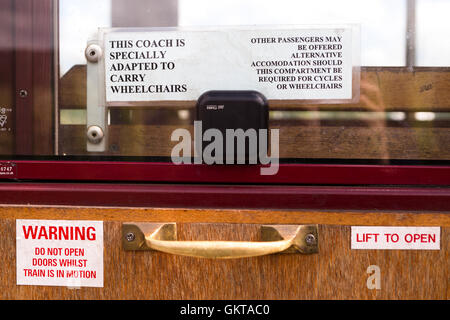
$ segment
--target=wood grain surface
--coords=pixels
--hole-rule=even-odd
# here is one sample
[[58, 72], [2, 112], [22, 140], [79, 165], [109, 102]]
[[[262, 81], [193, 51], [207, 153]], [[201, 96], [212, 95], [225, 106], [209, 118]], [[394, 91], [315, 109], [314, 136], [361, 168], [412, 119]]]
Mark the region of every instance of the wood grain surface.
[[9, 0], [0, 0], [0, 85], [0, 108], [4, 108], [13, 111], [3, 114], [8, 117], [7, 122], [2, 126], [0, 126], [0, 154], [12, 154], [14, 147], [14, 125], [15, 111], [13, 107], [15, 98], [14, 89], [15, 85], [14, 66], [14, 51], [12, 50], [14, 46], [14, 15], [13, 11], [14, 5], [13, 1]]
[[[450, 130], [446, 128], [423, 128], [367, 127], [317, 126], [286, 126], [278, 127], [272, 126], [271, 129], [280, 129], [280, 139], [279, 146], [280, 158], [333, 159], [401, 159], [446, 160], [450, 159]], [[153, 156], [170, 157], [173, 148], [179, 141], [171, 142], [171, 133], [178, 128], [184, 128], [189, 130], [193, 139], [193, 126], [127, 125], [111, 125], [109, 129], [109, 148], [103, 155], [138, 156]], [[60, 134], [59, 147], [60, 153], [70, 155], [87, 155], [85, 132], [87, 127], [80, 125], [66, 125], [60, 127]]]
[[50, 155], [54, 154], [55, 146], [55, 134], [57, 134], [55, 123], [55, 119], [57, 115], [55, 107], [56, 103], [55, 98], [55, 87], [54, 83], [55, 79], [56, 69], [54, 58], [58, 45], [54, 43], [54, 22], [53, 6], [57, 2], [50, 0], [40, 0], [39, 2], [33, 1], [33, 12], [32, 16], [33, 24], [33, 75], [32, 79], [33, 99], [32, 103], [33, 109], [33, 154], [40, 155]]
[[[37, 207], [0, 207], [0, 226], [2, 233], [0, 240], [0, 248], [3, 255], [0, 278], [0, 299], [449, 299], [449, 258], [448, 251], [450, 224], [449, 214], [443, 213], [369, 212], [322, 212], [234, 210], [150, 209], [109, 208]], [[15, 219], [41, 219], [104, 220], [104, 288], [80, 288], [28, 286], [16, 286], [15, 253]], [[319, 254], [309, 256], [286, 254], [234, 260], [208, 260], [176, 256], [155, 252], [125, 252], [121, 246], [121, 223], [133, 221], [177, 222], [179, 240], [230, 240], [255, 241], [259, 240], [258, 231], [260, 224], [319, 224]], [[350, 250], [350, 225], [441, 226], [441, 251]], [[367, 289], [367, 268], [371, 265], [378, 265], [381, 270], [381, 290], [371, 290]]]
[[[393, 159], [436, 160], [450, 160], [450, 132], [446, 123], [420, 123], [412, 121], [408, 113], [418, 111], [450, 111], [450, 93], [447, 89], [450, 85], [450, 68], [415, 68], [412, 72], [405, 68], [364, 67], [361, 71], [361, 96], [358, 104], [305, 104], [301, 101], [269, 101], [270, 110], [349, 111], [404, 111], [409, 120], [395, 124], [382, 120], [349, 120], [342, 122], [335, 120], [326, 121], [270, 120], [270, 129], [280, 129], [280, 158], [320, 159]], [[195, 102], [159, 102], [153, 105], [152, 113], [145, 114], [145, 106], [113, 109], [112, 119], [116, 119], [109, 128], [109, 145], [104, 155], [170, 157], [173, 146], [177, 143], [170, 140], [172, 132], [179, 128], [189, 129], [193, 138], [193, 125], [186, 125], [187, 120], [178, 119], [177, 113], [168, 113], [174, 109], [188, 109], [192, 118]], [[73, 67], [60, 81], [60, 109], [85, 109], [86, 93], [85, 81], [86, 73], [86, 66], [79, 65]], [[85, 133], [86, 129], [84, 125], [63, 125], [59, 126], [59, 154], [74, 155], [87, 155]], [[126, 110], [134, 110], [135, 115], [131, 118]]]
[[[54, 38], [53, 0], [42, 0], [38, 1], [26, 0], [17, 1], [1, 0], [0, 6], [0, 108], [13, 109], [12, 115], [8, 113], [8, 125], [4, 127], [14, 129], [10, 131], [0, 131], [0, 155], [50, 155], [54, 154], [55, 117], [54, 66], [54, 57], [55, 49]], [[21, 96], [19, 92], [27, 92]]]
[[[416, 67], [412, 71], [405, 67], [362, 67], [360, 89], [362, 99], [359, 103], [347, 104], [309, 104], [299, 100], [269, 101], [270, 110], [354, 110], [381, 111], [385, 110], [422, 111], [448, 111], [450, 106], [450, 94], [447, 89], [450, 85], [450, 68], [434, 68]], [[75, 65], [60, 80], [60, 98], [59, 102], [60, 108], [74, 109], [79, 108], [86, 108], [86, 65]], [[147, 106], [173, 107], [179, 109], [189, 109], [195, 107], [196, 101], [169, 102], [159, 101], [154, 103], [148, 103]]]

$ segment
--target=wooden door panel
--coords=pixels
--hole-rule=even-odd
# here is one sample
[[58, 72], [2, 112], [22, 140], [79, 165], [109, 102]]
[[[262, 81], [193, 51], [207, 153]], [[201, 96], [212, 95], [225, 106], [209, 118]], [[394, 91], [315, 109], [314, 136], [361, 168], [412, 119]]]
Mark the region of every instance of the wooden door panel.
[[[0, 239], [0, 247], [3, 254], [1, 265], [3, 271], [0, 276], [1, 299], [448, 299], [449, 269], [448, 249], [450, 225], [448, 215], [436, 213], [339, 213], [299, 212], [283, 212], [227, 210], [140, 209], [66, 208], [7, 208], [0, 208], [0, 225], [3, 235]], [[104, 220], [104, 288], [80, 288], [25, 286], [16, 286], [15, 265], [15, 218], [32, 219]], [[257, 241], [259, 237], [259, 225], [281, 223], [302, 224], [319, 223], [319, 253], [311, 255], [293, 254], [279, 254], [261, 257], [230, 260], [210, 260], [177, 256], [151, 251], [124, 251], [121, 243], [122, 223], [135, 221], [177, 222], [179, 240], [224, 240]], [[441, 226], [441, 251], [394, 250], [350, 250], [350, 225], [396, 225]], [[371, 290], [367, 289], [367, 268], [371, 265], [378, 265], [381, 271], [381, 290]]]

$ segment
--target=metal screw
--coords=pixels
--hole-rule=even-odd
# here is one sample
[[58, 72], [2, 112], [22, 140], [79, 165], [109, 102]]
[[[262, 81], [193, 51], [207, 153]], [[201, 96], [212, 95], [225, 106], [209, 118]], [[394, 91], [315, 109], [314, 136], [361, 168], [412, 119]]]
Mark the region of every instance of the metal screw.
[[311, 246], [316, 244], [316, 237], [312, 234], [308, 234], [307, 236], [306, 234], [305, 240], [307, 244]]
[[110, 150], [113, 152], [117, 152], [119, 151], [119, 147], [118, 145], [113, 143], [113, 144], [110, 145]]
[[19, 96], [22, 98], [26, 98], [28, 95], [28, 91], [23, 89], [22, 88], [19, 92]]
[[98, 62], [100, 58], [102, 55], [102, 50], [100, 46], [95, 44], [91, 44], [86, 48], [85, 53], [86, 59], [90, 62]]
[[102, 129], [98, 126], [90, 126], [87, 130], [87, 137], [90, 143], [94, 144], [98, 144], [99, 143], [103, 140], [104, 136], [104, 133]]
[[127, 233], [126, 236], [127, 241], [130, 242], [134, 241], [135, 239], [136, 238], [134, 233], [130, 232], [131, 233]]

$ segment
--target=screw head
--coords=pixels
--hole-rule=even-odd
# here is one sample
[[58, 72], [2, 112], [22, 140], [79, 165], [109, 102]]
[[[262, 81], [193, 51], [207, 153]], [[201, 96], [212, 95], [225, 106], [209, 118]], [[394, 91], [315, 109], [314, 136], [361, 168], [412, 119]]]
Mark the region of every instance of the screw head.
[[95, 44], [91, 44], [86, 48], [85, 53], [86, 59], [90, 62], [98, 62], [102, 55], [102, 50], [100, 46]]
[[316, 237], [312, 234], [308, 234], [307, 236], [306, 234], [305, 240], [306, 244], [311, 246], [316, 244]]
[[131, 233], [127, 233], [126, 235], [126, 239], [129, 243], [130, 242], [134, 241], [136, 237], [134, 233], [130, 232]]
[[98, 126], [90, 126], [87, 130], [87, 137], [90, 143], [94, 144], [98, 144], [102, 141], [104, 137], [104, 133], [102, 129]]
[[26, 98], [28, 95], [28, 91], [23, 89], [22, 88], [19, 92], [19, 96], [22, 98]]

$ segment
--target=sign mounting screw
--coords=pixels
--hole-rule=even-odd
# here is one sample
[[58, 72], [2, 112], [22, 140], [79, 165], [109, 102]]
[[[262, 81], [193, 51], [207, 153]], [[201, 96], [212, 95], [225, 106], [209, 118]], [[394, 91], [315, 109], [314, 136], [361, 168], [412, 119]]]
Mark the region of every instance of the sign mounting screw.
[[100, 46], [95, 44], [91, 44], [86, 48], [85, 53], [86, 59], [90, 62], [94, 62], [92, 63], [98, 62], [102, 55], [102, 50]]
[[87, 130], [87, 137], [90, 143], [94, 144], [98, 144], [99, 143], [103, 140], [104, 136], [104, 133], [102, 129], [98, 126], [97, 126], [93, 125], [95, 126], [90, 126]]

